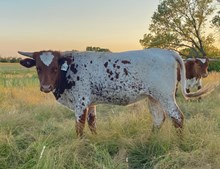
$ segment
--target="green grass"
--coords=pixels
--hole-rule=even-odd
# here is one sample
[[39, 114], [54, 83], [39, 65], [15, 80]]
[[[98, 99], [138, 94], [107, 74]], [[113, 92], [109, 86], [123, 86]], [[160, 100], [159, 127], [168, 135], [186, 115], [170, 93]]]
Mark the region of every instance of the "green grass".
[[[185, 116], [184, 129], [181, 137], [176, 131], [168, 117], [159, 131], [152, 133], [152, 120], [145, 101], [127, 107], [107, 105], [99, 105], [97, 108], [97, 119], [98, 135], [92, 135], [86, 125], [84, 139], [78, 139], [75, 132], [75, 128], [74, 113], [56, 102], [52, 94], [44, 94], [39, 91], [39, 83], [34, 69], [24, 69], [17, 64], [0, 64], [0, 169], [108, 169], [193, 169], [220, 169], [220, 86], [213, 93], [199, 101], [195, 100], [191, 101], [185, 101], [179, 92], [177, 101]], [[210, 83], [220, 79], [220, 73], [213, 73], [206, 79], [204, 79], [204, 83]]]
[[34, 84], [35, 86], [38, 81], [36, 73], [34, 73], [35, 71], [35, 69], [27, 69], [22, 67], [18, 64], [13, 63], [0, 63], [0, 87], [22, 87], [31, 85], [33, 86]]

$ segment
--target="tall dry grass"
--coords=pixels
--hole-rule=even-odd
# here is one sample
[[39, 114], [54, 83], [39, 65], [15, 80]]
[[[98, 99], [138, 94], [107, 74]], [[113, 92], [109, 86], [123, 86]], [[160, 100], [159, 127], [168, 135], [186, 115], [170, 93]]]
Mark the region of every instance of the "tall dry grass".
[[[177, 101], [185, 116], [184, 129], [181, 138], [177, 133], [172, 124], [171, 120], [167, 119], [159, 131], [152, 133], [152, 120], [148, 110], [146, 101], [142, 101], [136, 104], [127, 107], [107, 105], [99, 105], [97, 109], [97, 119], [98, 135], [92, 135], [87, 126], [85, 129], [85, 136], [82, 140], [76, 137], [74, 126], [74, 113], [61, 105], [56, 103], [54, 97], [50, 94], [44, 94], [39, 91], [38, 80], [34, 69], [24, 69], [16, 64], [10, 64], [8, 65], [0, 65], [0, 169], [14, 168], [31, 169], [29, 168], [44, 169], [113, 169], [139, 169], [143, 168], [148, 169], [193, 169], [219, 169], [220, 163], [220, 86], [208, 96], [201, 100], [185, 101], [179, 92], [178, 94]], [[204, 79], [204, 84], [214, 82], [220, 79], [220, 73], [211, 73], [208, 78]]]

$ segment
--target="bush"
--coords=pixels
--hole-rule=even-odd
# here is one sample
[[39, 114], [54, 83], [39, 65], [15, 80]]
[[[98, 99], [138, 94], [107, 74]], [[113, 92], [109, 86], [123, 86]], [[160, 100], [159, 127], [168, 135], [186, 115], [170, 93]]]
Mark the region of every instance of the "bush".
[[22, 58], [8, 57], [0, 57], [0, 62], [5, 63], [18, 63], [21, 59]]
[[89, 46], [87, 48], [86, 46], [86, 51], [90, 51], [101, 52], [110, 52], [110, 50], [106, 48], [95, 47]]
[[209, 61], [209, 66], [208, 70], [211, 71], [213, 71], [220, 72], [220, 61], [211, 61], [210, 63]]

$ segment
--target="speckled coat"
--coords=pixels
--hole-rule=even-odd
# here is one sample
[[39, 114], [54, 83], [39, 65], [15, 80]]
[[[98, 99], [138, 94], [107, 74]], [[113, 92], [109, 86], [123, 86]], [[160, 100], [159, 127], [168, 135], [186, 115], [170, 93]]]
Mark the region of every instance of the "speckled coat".
[[107, 103], [121, 105], [126, 105], [147, 97], [149, 97], [149, 103], [156, 125], [160, 126], [164, 118], [164, 112], [167, 112], [170, 117], [175, 120], [177, 126], [181, 126], [182, 122], [183, 116], [176, 103], [174, 95], [176, 80], [176, 72], [178, 64], [183, 64], [181, 58], [173, 51], [157, 49], [146, 49], [148, 50], [131, 51], [119, 53], [107, 53], [85, 52], [74, 52], [65, 56], [69, 57], [71, 54], [72, 61], [66, 74], [67, 82], [73, 86], [69, 89], [66, 89], [57, 99], [57, 101], [75, 111], [77, 120], [81, 118], [84, 109], [86, 109], [89, 105], [94, 104]]

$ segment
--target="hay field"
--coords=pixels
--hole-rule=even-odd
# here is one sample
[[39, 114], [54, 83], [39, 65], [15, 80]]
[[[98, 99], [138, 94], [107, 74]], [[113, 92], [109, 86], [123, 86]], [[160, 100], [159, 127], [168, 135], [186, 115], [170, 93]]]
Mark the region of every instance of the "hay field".
[[[180, 93], [178, 92], [177, 101], [185, 116], [185, 121], [183, 135], [180, 139], [169, 118], [167, 119], [162, 127], [158, 132], [152, 133], [152, 120], [145, 101], [127, 107], [107, 105], [100, 105], [97, 109], [97, 119], [98, 135], [92, 135], [86, 125], [85, 131], [85, 138], [79, 140], [76, 136], [74, 126], [74, 113], [56, 102], [52, 94], [44, 94], [39, 91], [39, 83], [34, 69], [27, 69], [23, 68], [17, 64], [0, 64], [0, 169], [90, 169], [174, 169], [216, 169], [220, 168], [220, 86], [211, 94], [201, 100], [185, 101]], [[220, 79], [220, 73], [212, 73], [204, 80], [204, 84], [214, 82]]]

